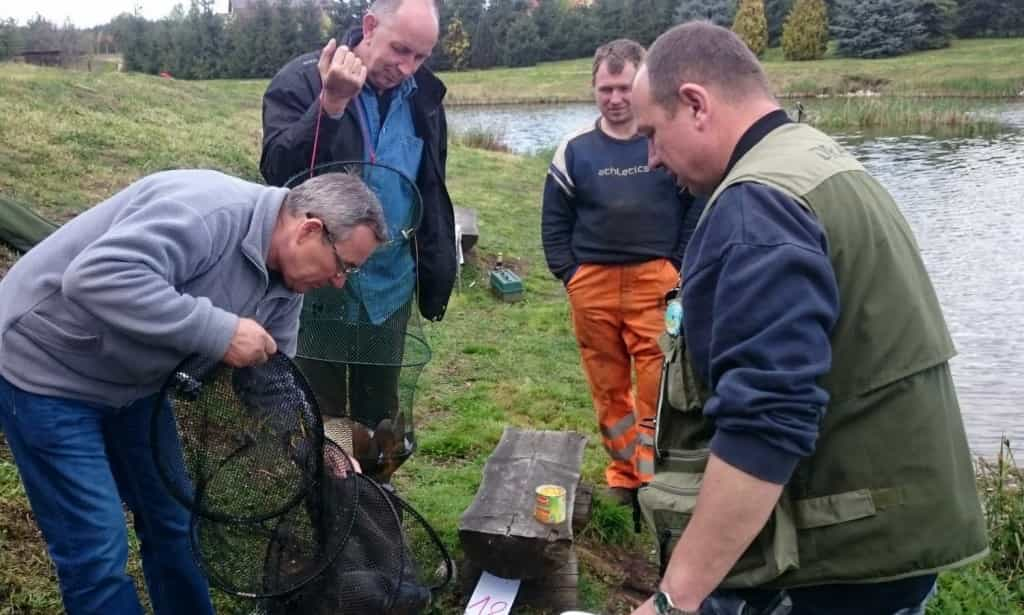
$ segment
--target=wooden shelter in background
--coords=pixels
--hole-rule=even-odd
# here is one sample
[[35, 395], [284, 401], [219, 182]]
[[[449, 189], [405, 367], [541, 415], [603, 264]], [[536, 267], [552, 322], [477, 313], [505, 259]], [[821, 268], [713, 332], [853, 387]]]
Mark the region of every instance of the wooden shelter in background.
[[45, 50], [25, 51], [15, 56], [21, 59], [26, 63], [35, 65], [46, 66], [62, 66], [70, 58], [61, 49], [52, 49], [50, 50]]

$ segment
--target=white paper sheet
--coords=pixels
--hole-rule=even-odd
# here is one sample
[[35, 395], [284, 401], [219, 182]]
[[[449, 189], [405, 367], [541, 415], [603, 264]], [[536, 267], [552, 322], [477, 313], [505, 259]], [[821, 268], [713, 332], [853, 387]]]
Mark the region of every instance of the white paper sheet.
[[521, 581], [517, 579], [506, 579], [495, 576], [485, 571], [481, 576], [465, 610], [464, 615], [506, 615], [510, 610], [517, 594]]

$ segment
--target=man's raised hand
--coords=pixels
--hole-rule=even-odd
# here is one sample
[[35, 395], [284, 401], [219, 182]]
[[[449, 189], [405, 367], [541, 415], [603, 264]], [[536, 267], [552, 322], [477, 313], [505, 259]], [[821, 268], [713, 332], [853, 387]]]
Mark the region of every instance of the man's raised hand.
[[344, 111], [350, 100], [358, 95], [366, 80], [367, 70], [357, 55], [345, 45], [338, 46], [336, 40], [332, 38], [322, 50], [318, 66], [323, 88], [322, 103], [324, 111], [330, 115], [337, 115]]

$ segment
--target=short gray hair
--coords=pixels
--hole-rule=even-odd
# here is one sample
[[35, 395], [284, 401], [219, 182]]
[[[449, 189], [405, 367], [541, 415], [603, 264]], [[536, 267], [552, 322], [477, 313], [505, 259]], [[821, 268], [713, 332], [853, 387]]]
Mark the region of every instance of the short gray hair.
[[284, 202], [287, 213], [297, 216], [308, 216], [321, 220], [325, 229], [339, 241], [345, 239], [357, 226], [365, 226], [370, 229], [379, 243], [388, 241], [388, 233], [383, 210], [377, 197], [357, 174], [348, 172], [330, 172], [312, 178], [291, 189]]
[[[380, 17], [394, 15], [405, 0], [374, 0], [366, 11]], [[435, 15], [440, 25], [440, 11], [437, 0], [429, 0]]]
[[693, 21], [676, 26], [660, 35], [650, 48], [645, 61], [653, 100], [673, 114], [678, 104], [677, 92], [683, 83], [695, 83], [705, 87], [714, 86], [730, 101], [737, 102], [759, 95], [774, 99], [762, 66], [743, 41], [732, 31], [707, 21]]

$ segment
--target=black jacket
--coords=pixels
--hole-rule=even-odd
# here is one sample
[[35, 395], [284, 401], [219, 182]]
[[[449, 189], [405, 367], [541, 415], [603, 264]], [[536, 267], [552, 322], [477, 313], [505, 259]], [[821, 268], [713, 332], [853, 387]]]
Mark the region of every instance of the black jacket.
[[[416, 232], [417, 286], [419, 307], [423, 317], [432, 320], [442, 320], [455, 281], [457, 264], [456, 260], [453, 206], [445, 185], [447, 146], [447, 122], [442, 102], [446, 92], [445, 85], [424, 66], [414, 75], [418, 86], [412, 97], [413, 119], [417, 135], [424, 141], [424, 150], [416, 181], [423, 200], [423, 218]], [[271, 185], [282, 186], [292, 177], [310, 167], [318, 109], [317, 101], [321, 87], [317, 64], [320, 55], [318, 51], [299, 56], [283, 67], [272, 80], [263, 98], [263, 145], [260, 167], [265, 180]], [[354, 105], [350, 105], [341, 118], [335, 120], [325, 115], [321, 117], [317, 164], [338, 161], [364, 160], [362, 133]], [[362, 35], [356, 30], [347, 34], [345, 44], [354, 49]]]

